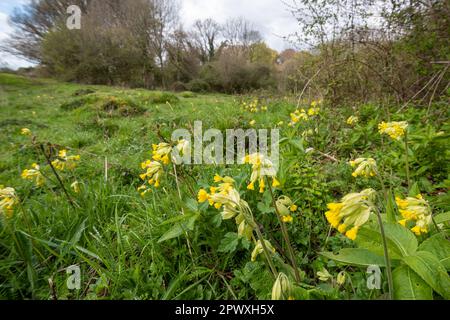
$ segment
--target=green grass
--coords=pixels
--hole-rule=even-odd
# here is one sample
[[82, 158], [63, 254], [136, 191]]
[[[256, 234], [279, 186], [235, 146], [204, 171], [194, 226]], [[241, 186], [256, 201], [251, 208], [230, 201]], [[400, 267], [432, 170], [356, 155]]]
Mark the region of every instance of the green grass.
[[[136, 190], [140, 183], [140, 162], [150, 158], [151, 144], [170, 139], [172, 131], [179, 128], [192, 129], [195, 120], [202, 120], [204, 129], [250, 128], [249, 121], [256, 120], [255, 128], [272, 128], [280, 121], [289, 122], [289, 113], [295, 110], [295, 99], [279, 97], [260, 97], [268, 107], [268, 112], [249, 113], [241, 107], [240, 100], [251, 98], [224, 95], [159, 92], [138, 89], [134, 90], [102, 86], [86, 86], [43, 79], [34, 80], [7, 74], [0, 75], [0, 185], [15, 187], [22, 203], [10, 218], [0, 217], [0, 297], [12, 299], [50, 299], [54, 293], [59, 299], [238, 299], [270, 298], [272, 280], [262, 261], [249, 262], [252, 246], [241, 240], [230, 253], [220, 249], [226, 234], [237, 230], [233, 222], [221, 221], [219, 211], [196, 203], [196, 191], [211, 184], [215, 173], [233, 176], [244, 191], [250, 170], [241, 166], [190, 166], [179, 169], [182, 200], [178, 195], [175, 181], [170, 174], [162, 181], [162, 187], [143, 198]], [[368, 184], [348, 177], [350, 170], [345, 161], [363, 154], [375, 156], [382, 168], [396, 168], [388, 172], [390, 186], [397, 192], [405, 192], [403, 165], [398, 156], [377, 133], [377, 123], [387, 118], [389, 110], [372, 104], [358, 107], [362, 125], [354, 130], [345, 125], [345, 119], [354, 112], [352, 108], [325, 107], [319, 120], [302, 131], [313, 130], [308, 137], [283, 125], [282, 136], [290, 138], [282, 143], [281, 191], [300, 205], [301, 213], [289, 228], [298, 254], [297, 259], [304, 276], [303, 287], [309, 290], [309, 298], [375, 298], [365, 287], [364, 270], [347, 269], [352, 276], [352, 285], [340, 290], [320, 283], [315, 274], [325, 266], [338, 273], [337, 265], [319, 256], [318, 252], [324, 249], [335, 250], [350, 242], [335, 233], [328, 237], [328, 226], [323, 216], [327, 203], [345, 193]], [[417, 143], [417, 151], [411, 159], [412, 172], [417, 172], [422, 166], [428, 166], [413, 178], [428, 196], [436, 212], [448, 210], [448, 197], [445, 191], [449, 171], [445, 159], [445, 147], [431, 138]], [[40, 189], [31, 182], [20, 178], [21, 172], [35, 162], [44, 166], [45, 159], [20, 132], [25, 127], [30, 129], [41, 142], [48, 142], [82, 157], [76, 170], [60, 175], [76, 204], [76, 209], [72, 208], [50, 170], [44, 169], [51, 179]], [[423, 138], [427, 129], [449, 131], [440, 108], [427, 117], [424, 110], [413, 108], [396, 117], [405, 117]], [[266, 192], [263, 196], [246, 191], [245, 197], [267, 228], [276, 228], [276, 220], [262, 209], [271, 205]], [[158, 241], [183, 214], [199, 216], [193, 225], [186, 225], [188, 232], [164, 242]], [[65, 269], [72, 265], [80, 266], [82, 273], [82, 290], [69, 290], [66, 285], [67, 275]], [[308, 146], [344, 160], [336, 164], [323, 157], [304, 154]], [[74, 194], [69, 185], [76, 180], [81, 183], [81, 191]], [[108, 177], [105, 181], [105, 158], [108, 164]], [[427, 147], [434, 145], [434, 155]]]

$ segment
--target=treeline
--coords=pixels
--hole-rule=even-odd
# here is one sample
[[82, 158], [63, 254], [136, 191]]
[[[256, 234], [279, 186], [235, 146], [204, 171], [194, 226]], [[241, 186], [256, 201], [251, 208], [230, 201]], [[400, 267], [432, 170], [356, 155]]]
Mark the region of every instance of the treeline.
[[[183, 26], [180, 21], [180, 4], [175, 0], [35, 0], [11, 16], [11, 22], [17, 32], [3, 45], [3, 49], [39, 63], [41, 71], [65, 80], [99, 84], [121, 85], [137, 87], [200, 91], [215, 91], [233, 93], [262, 89], [290, 92], [300, 95], [324, 95], [336, 102], [369, 100], [387, 97], [402, 101], [415, 97], [434, 99], [448, 88], [450, 16], [449, 2], [445, 0], [432, 1], [404, 0], [377, 1], [373, 0], [302, 0], [279, 2], [291, 11], [299, 26], [298, 33], [289, 37], [294, 49], [277, 52], [267, 46], [258, 30], [244, 18], [232, 18], [222, 25], [210, 19], [196, 21], [193, 26]], [[67, 7], [76, 4], [82, 9], [81, 30], [70, 30], [66, 27]], [[419, 95], [414, 95], [423, 88]]]

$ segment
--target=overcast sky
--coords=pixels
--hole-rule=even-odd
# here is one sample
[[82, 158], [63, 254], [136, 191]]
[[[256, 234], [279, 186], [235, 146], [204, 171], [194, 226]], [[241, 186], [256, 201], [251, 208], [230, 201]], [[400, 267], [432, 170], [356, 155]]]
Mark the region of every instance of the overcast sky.
[[[231, 17], [235, 17], [242, 16], [251, 21], [260, 30], [269, 46], [280, 51], [290, 46], [283, 41], [282, 36], [286, 36], [296, 31], [296, 24], [295, 20], [287, 10], [281, 0], [180, 0], [181, 6], [181, 19], [185, 27], [189, 28], [196, 19], [205, 19], [211, 17], [220, 23]], [[12, 30], [8, 23], [8, 17], [14, 8], [30, 1], [28, 0], [0, 0], [0, 42], [9, 36]], [[9, 67], [16, 68], [31, 65], [28, 62], [13, 56], [0, 53], [0, 64], [6, 62]]]

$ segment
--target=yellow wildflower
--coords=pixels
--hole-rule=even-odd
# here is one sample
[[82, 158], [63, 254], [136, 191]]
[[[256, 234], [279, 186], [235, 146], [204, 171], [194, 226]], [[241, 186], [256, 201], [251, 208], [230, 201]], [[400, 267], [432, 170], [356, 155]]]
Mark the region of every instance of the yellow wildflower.
[[378, 125], [379, 132], [382, 134], [386, 134], [388, 135], [393, 139], [398, 140], [405, 135], [408, 124], [405, 120], [400, 122], [387, 122], [389, 123], [383, 122]]
[[60, 150], [58, 154], [58, 158], [53, 161], [52, 162], [53, 167], [58, 170], [63, 171], [67, 168], [67, 169], [71, 170], [75, 168], [76, 166], [76, 162], [80, 160], [80, 156], [79, 155], [69, 156], [67, 154], [67, 150], [63, 149], [64, 150]]
[[6, 188], [2, 185], [0, 185], [0, 214], [4, 214], [8, 217], [12, 216], [14, 210], [14, 206], [18, 203], [18, 200], [15, 189], [10, 187], [6, 187]]
[[290, 215], [285, 215], [287, 216], [282, 216], [282, 222], [287, 223], [291, 223], [293, 221], [293, 217]]
[[272, 186], [276, 187], [280, 185], [279, 181], [275, 177], [276, 173], [272, 162], [263, 155], [259, 153], [255, 153], [250, 155], [246, 155], [242, 161], [246, 164], [252, 164], [252, 171], [250, 179], [250, 183], [248, 184], [247, 189], [254, 190], [254, 185], [257, 180], [259, 183], [259, 189], [260, 193], [264, 193], [265, 185], [264, 177], [268, 176], [272, 177]]
[[343, 197], [340, 203], [329, 203], [327, 206], [329, 210], [325, 214], [327, 221], [340, 232], [345, 234], [349, 239], [353, 240], [356, 238], [359, 228], [368, 221], [369, 218], [372, 211], [371, 201], [375, 193], [374, 189], [366, 189], [358, 193], [351, 193]]
[[406, 227], [407, 221], [414, 221], [416, 225], [410, 229], [419, 237], [422, 233], [427, 233], [429, 227], [432, 223], [432, 213], [429, 205], [427, 201], [423, 198], [421, 194], [419, 194], [414, 197], [408, 197], [405, 199], [401, 199], [400, 197], [396, 197], [396, 202], [403, 219], [399, 220], [398, 223]]
[[320, 110], [321, 109], [317, 107], [313, 107], [308, 110], [308, 115], [310, 116], [314, 116], [319, 114]]
[[356, 116], [350, 116], [346, 121], [347, 124], [352, 126], [358, 123], [359, 122], [359, 118]]
[[142, 180], [147, 180], [150, 185], [154, 185], [155, 187], [159, 187], [160, 183], [160, 181], [164, 172], [162, 164], [160, 162], [156, 161], [147, 160], [141, 164], [142, 169], [146, 170], [143, 174], [139, 175]]
[[[264, 251], [263, 246], [261, 240], [258, 240], [253, 251], [251, 255], [251, 261], [256, 261], [256, 258]], [[271, 245], [269, 241], [265, 240], [264, 239], [264, 243], [269, 252], [273, 254], [276, 252], [275, 248]]]
[[256, 124], [256, 120], [252, 120], [249, 122], [250, 126], [254, 126]]
[[79, 193], [80, 189], [79, 183], [78, 181], [74, 181], [71, 185], [71, 187], [74, 191], [75, 193]]
[[280, 272], [273, 286], [272, 291], [272, 297], [271, 295], [272, 300], [280, 300], [289, 299], [289, 297], [291, 297], [292, 286], [290, 281], [288, 277], [282, 272]]
[[40, 170], [40, 166], [38, 164], [34, 163], [32, 165], [32, 169], [24, 169], [21, 175], [22, 179], [33, 180], [36, 184], [39, 187], [43, 185], [45, 181], [45, 179], [42, 174]]
[[358, 158], [355, 160], [353, 160], [348, 163], [353, 167], [357, 167], [353, 173], [352, 174], [353, 177], [357, 177], [359, 176], [366, 177], [366, 178], [375, 176], [377, 172], [377, 166], [376, 161], [372, 158]]
[[169, 156], [172, 150], [172, 147], [167, 143], [159, 143], [158, 145], [154, 144], [152, 146], [153, 151], [152, 152], [153, 156], [152, 159], [156, 161], [160, 161], [164, 164], [166, 164], [166, 165], [170, 163], [170, 159]]
[[32, 134], [31, 130], [27, 128], [23, 128], [21, 129], [21, 133], [22, 135], [26, 135], [28, 136]]

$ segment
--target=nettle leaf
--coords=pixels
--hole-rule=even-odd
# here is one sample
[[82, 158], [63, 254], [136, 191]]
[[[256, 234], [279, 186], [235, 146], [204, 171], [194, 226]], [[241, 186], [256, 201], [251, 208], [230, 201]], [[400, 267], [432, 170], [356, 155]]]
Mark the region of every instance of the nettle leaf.
[[272, 213], [275, 211], [274, 209], [265, 203], [263, 202], [258, 202], [257, 207], [257, 208], [260, 212], [265, 214]]
[[174, 223], [174, 225], [165, 233], [163, 235], [158, 241], [158, 243], [159, 243], [178, 237], [184, 233], [193, 230], [195, 223], [199, 216], [199, 214], [192, 214], [190, 215], [181, 215], [180, 217], [176, 217], [177, 219], [173, 219]]
[[239, 238], [238, 234], [233, 232], [228, 232], [222, 240], [219, 246], [218, 251], [221, 252], [230, 252], [230, 253], [235, 251], [237, 247], [239, 242]]
[[328, 258], [342, 263], [347, 265], [364, 266], [376, 265], [381, 266], [385, 266], [385, 261], [383, 256], [374, 253], [366, 249], [360, 248], [344, 248], [339, 251], [338, 254], [334, 254], [331, 252], [321, 252], [320, 254]]
[[431, 287], [418, 275], [410, 268], [406, 265], [402, 265], [393, 271], [394, 298], [397, 300], [433, 300], [433, 291]]
[[431, 253], [426, 251], [417, 251], [414, 255], [408, 256], [403, 259], [405, 263], [425, 281], [430, 287], [444, 298], [446, 299], [450, 299], [450, 278], [445, 268], [440, 262], [438, 258]]
[[420, 244], [419, 249], [421, 251], [427, 251], [431, 253], [438, 258], [441, 264], [445, 267], [447, 271], [450, 271], [450, 243], [443, 234], [437, 234], [432, 236]]

